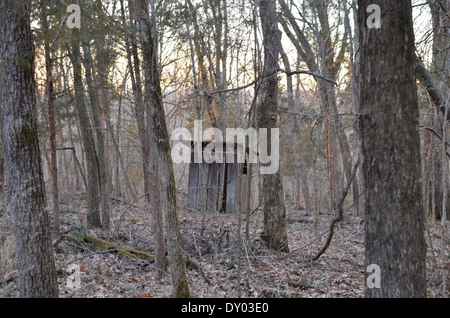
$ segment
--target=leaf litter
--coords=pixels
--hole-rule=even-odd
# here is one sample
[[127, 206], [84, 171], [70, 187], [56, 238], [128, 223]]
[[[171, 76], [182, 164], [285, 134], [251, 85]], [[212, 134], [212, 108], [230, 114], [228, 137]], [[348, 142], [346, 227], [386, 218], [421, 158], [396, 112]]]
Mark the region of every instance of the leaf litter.
[[[179, 199], [178, 211], [183, 248], [188, 257], [196, 266], [188, 263], [186, 271], [192, 297], [199, 298], [232, 298], [238, 296], [238, 283], [241, 297], [256, 298], [260, 297], [343, 298], [364, 298], [365, 275], [364, 270], [364, 227], [362, 218], [348, 213], [343, 220], [337, 224], [332, 242], [324, 254], [317, 261], [310, 261], [324, 244], [332, 216], [322, 213], [319, 218], [316, 230], [314, 226], [314, 215], [287, 203], [286, 219], [290, 251], [286, 254], [267, 249], [260, 238], [263, 225], [263, 210], [258, 210], [250, 216], [248, 239], [246, 241], [245, 218], [243, 214], [241, 238], [241, 263], [239, 267], [237, 231], [238, 225], [238, 215], [214, 213], [206, 215], [204, 223], [200, 213], [186, 209], [183, 200]], [[153, 263], [134, 257], [122, 257], [112, 251], [94, 251], [80, 242], [76, 243], [54, 237], [54, 251], [60, 298], [172, 298], [172, 286], [169, 273], [156, 269]], [[154, 246], [152, 235], [152, 218], [147, 208], [116, 200], [112, 201], [112, 228], [109, 233], [96, 229], [85, 229], [82, 222], [86, 207], [82, 202], [66, 193], [61, 210], [61, 231], [64, 235], [82, 232], [130, 248], [153, 254]], [[14, 279], [15, 270], [13, 261], [15, 257], [12, 244], [12, 226], [8, 214], [4, 213], [0, 218], [1, 235], [0, 240], [0, 297], [18, 297], [17, 283]], [[429, 225], [429, 238], [432, 242], [433, 250], [429, 249], [427, 260], [429, 273], [436, 273], [434, 257], [439, 249], [438, 226]], [[439, 275], [435, 274], [429, 280], [428, 295], [436, 298], [439, 294]], [[74, 265], [79, 269], [79, 288], [75, 288], [69, 283], [73, 275], [69, 268]]]

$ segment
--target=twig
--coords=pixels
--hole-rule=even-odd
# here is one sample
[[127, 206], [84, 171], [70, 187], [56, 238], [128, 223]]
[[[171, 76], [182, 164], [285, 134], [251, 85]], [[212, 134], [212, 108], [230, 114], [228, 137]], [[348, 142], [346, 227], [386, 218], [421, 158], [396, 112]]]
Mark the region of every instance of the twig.
[[186, 263], [196, 268], [196, 269], [204, 279], [207, 284], [210, 285], [211, 285], [211, 282], [207, 277], [200, 266], [194, 261], [193, 260], [190, 256], [185, 250], [184, 253], [185, 257], [186, 255]]
[[65, 238], [66, 234], [67, 234], [72, 230], [70, 229], [68, 230], [67, 230], [61, 233], [57, 239], [52, 243], [53, 248], [56, 248], [59, 243]]
[[[70, 236], [70, 240], [75, 240], [79, 245], [72, 244], [75, 246], [83, 249], [89, 251], [89, 254], [84, 255], [77, 258], [64, 264], [61, 268], [58, 269], [58, 271], [62, 270], [63, 268], [84, 258], [99, 254], [103, 254], [117, 252], [124, 254], [131, 258], [137, 259], [145, 263], [154, 269], [159, 271], [166, 275], [167, 276], [169, 276], [169, 274], [163, 270], [155, 266], [152, 261], [149, 261], [131, 253], [125, 249], [117, 248], [102, 250], [97, 250], [93, 251], [87, 246], [79, 241], [77, 238]], [[65, 236], [66, 238], [69, 236]]]
[[282, 72], [288, 75], [289, 76], [300, 74], [303, 74], [310, 75], [317, 78], [327, 81], [337, 86], [339, 86], [337, 82], [325, 76], [315, 73], [315, 72], [303, 70], [289, 71], [282, 69], [278, 69], [279, 72]]

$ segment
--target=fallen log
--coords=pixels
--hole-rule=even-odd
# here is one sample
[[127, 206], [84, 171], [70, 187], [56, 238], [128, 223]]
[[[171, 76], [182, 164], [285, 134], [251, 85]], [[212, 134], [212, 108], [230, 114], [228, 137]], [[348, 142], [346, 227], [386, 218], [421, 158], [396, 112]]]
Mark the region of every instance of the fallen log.
[[66, 234], [65, 239], [73, 243], [77, 243], [96, 251], [106, 251], [117, 252], [118, 256], [122, 258], [124, 257], [137, 258], [153, 263], [155, 259], [154, 255], [141, 251], [130, 248], [106, 241], [102, 239], [94, 237], [85, 233], [81, 238], [76, 238]]
[[[70, 242], [82, 245], [83, 247], [87, 247], [93, 250], [101, 252], [117, 252], [117, 255], [122, 258], [125, 257], [142, 259], [150, 263], [154, 263], [155, 259], [154, 255], [141, 251], [126, 247], [97, 238], [87, 234], [85, 234], [80, 237], [74, 237], [69, 235], [65, 235], [65, 239]], [[186, 258], [186, 265], [188, 269], [192, 269], [197, 270], [209, 285], [211, 284], [210, 280], [207, 277], [200, 266], [187, 254], [185, 254]]]

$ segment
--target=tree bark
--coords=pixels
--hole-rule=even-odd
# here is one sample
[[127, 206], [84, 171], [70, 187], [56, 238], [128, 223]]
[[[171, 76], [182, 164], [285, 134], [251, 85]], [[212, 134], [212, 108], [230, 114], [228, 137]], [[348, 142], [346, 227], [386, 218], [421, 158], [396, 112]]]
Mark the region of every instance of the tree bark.
[[40, 1], [41, 9], [41, 21], [43, 30], [46, 76], [46, 88], [48, 108], [48, 126], [50, 145], [50, 167], [52, 190], [52, 200], [54, 223], [54, 228], [57, 234], [59, 234], [60, 228], [60, 219], [59, 196], [58, 173], [58, 169], [56, 149], [55, 117], [55, 110], [54, 103], [55, 99], [54, 95], [53, 72], [49, 34], [49, 28], [47, 18], [47, 10], [45, 2], [42, 0]]
[[[281, 41], [281, 33], [278, 28], [276, 5], [276, 0], [260, 0], [260, 16], [263, 33], [264, 59], [264, 83], [262, 89], [261, 103], [258, 106], [257, 124], [258, 128], [266, 128], [270, 132], [272, 128], [277, 128], [278, 95], [278, 79], [277, 75], [278, 65], [278, 59], [280, 51]], [[280, 251], [289, 252], [288, 240], [286, 229], [286, 212], [284, 203], [280, 169], [276, 173], [264, 175], [263, 180], [264, 216], [264, 230], [261, 236], [264, 240], [269, 248]], [[268, 133], [268, 140], [271, 140], [270, 133]]]
[[74, 76], [75, 105], [80, 126], [84, 151], [86, 159], [87, 171], [87, 195], [88, 199], [87, 208], [87, 225], [100, 228], [102, 226], [99, 209], [99, 201], [98, 197], [99, 193], [99, 180], [98, 159], [95, 147], [94, 139], [92, 134], [91, 125], [85, 102], [84, 89], [82, 77], [82, 64], [80, 48], [80, 37], [79, 30], [73, 28], [72, 33], [72, 51], [70, 56], [73, 67]]
[[148, 129], [154, 138], [153, 141], [156, 146], [157, 154], [157, 161], [159, 166], [158, 173], [161, 183], [162, 195], [167, 227], [167, 241], [169, 265], [173, 286], [174, 296], [178, 298], [186, 298], [190, 297], [189, 285], [187, 281], [185, 263], [182, 251], [182, 244], [177, 213], [176, 196], [176, 189], [170, 145], [163, 104], [159, 70], [158, 68], [157, 57], [152, 25], [149, 18], [148, 5], [148, 0], [139, 0], [139, 14], [140, 32], [143, 51], [145, 82], [144, 102], [146, 106], [147, 116], [147, 123]]
[[85, 71], [86, 83], [88, 88], [88, 92], [90, 103], [93, 122], [94, 123], [97, 149], [98, 159], [99, 179], [100, 201], [101, 203], [102, 227], [107, 230], [110, 226], [110, 198], [109, 173], [107, 165], [107, 159], [105, 145], [105, 140], [102, 121], [100, 117], [100, 108], [99, 106], [100, 102], [98, 93], [94, 83], [93, 70], [93, 61], [90, 47], [85, 37], [82, 41], [84, 56], [83, 62]]
[[34, 73], [34, 49], [30, 24], [30, 2], [0, 1], [0, 56], [2, 63], [3, 84], [2, 89], [3, 131], [6, 173], [8, 184], [10, 203], [9, 207], [13, 217], [20, 296], [33, 298], [42, 297], [58, 297], [57, 277], [51, 242], [50, 225], [46, 203], [44, 182], [42, 171], [38, 135]]
[[[426, 297], [426, 267], [425, 260], [426, 246], [424, 238], [424, 217], [422, 201], [421, 169], [418, 102], [414, 65], [414, 39], [411, 2], [407, 0], [388, 1], [358, 0], [358, 23], [360, 31], [361, 57], [360, 65], [361, 105], [360, 123], [362, 162], [366, 194], [365, 205], [365, 253], [366, 265], [375, 264], [379, 266], [381, 271], [381, 288], [366, 288], [365, 297]], [[368, 18], [367, 7], [371, 4], [379, 5], [382, 12], [382, 24], [380, 29], [369, 29], [366, 22]]]
[[[110, 222], [111, 207], [110, 203], [111, 189], [111, 178], [108, 141], [108, 135], [104, 133], [106, 125], [105, 122], [105, 114], [108, 113], [111, 96], [109, 85], [109, 73], [114, 64], [113, 56], [111, 45], [108, 41], [106, 33], [101, 32], [95, 35], [93, 44], [96, 50], [95, 61], [95, 68], [92, 66], [91, 70], [96, 72], [95, 77], [97, 85], [95, 88], [98, 95], [98, 104], [94, 105], [91, 104], [92, 116], [95, 127], [97, 145], [99, 173], [99, 181], [100, 197], [102, 209], [102, 227], [109, 230]], [[107, 21], [107, 17], [101, 0], [96, 0], [93, 6], [98, 16], [98, 21]], [[87, 48], [90, 54], [90, 46], [85, 43], [88, 39], [85, 35], [83, 38], [83, 48]], [[100, 29], [104, 27], [96, 22], [96, 26]], [[87, 57], [94, 61], [91, 56], [85, 55]], [[86, 26], [83, 31], [87, 30]]]
[[[3, 128], [3, 111], [1, 107], [0, 108], [0, 195], [4, 194], [5, 176], [4, 155], [4, 151], [3, 132], [2, 134]], [[0, 64], [0, 88], [2, 84], [3, 83], [2, 68], [1, 61]], [[0, 106], [2, 101], [2, 97], [1, 90], [0, 91]]]
[[[158, 179], [158, 170], [159, 170], [156, 147], [153, 136], [153, 132], [149, 130], [147, 123], [147, 113], [142, 90], [142, 84], [140, 62], [137, 46], [137, 37], [131, 32], [130, 37], [131, 50], [127, 50], [128, 63], [130, 70], [134, 99], [136, 104], [135, 111], [142, 150], [143, 170], [144, 187], [145, 195], [151, 211], [153, 223], [153, 235], [155, 243], [155, 265], [162, 270], [166, 270], [167, 266], [166, 256], [167, 246], [164, 236], [162, 197], [161, 190], [161, 185]], [[139, 13], [135, 10], [142, 10], [139, 5], [134, 6], [130, 6], [130, 21], [134, 29], [138, 27], [135, 21], [139, 19]], [[125, 24], [125, 16], [123, 12], [123, 21]], [[133, 56], [134, 68], [131, 59]], [[150, 181], [154, 180], [152, 187]]]
[[428, 71], [419, 57], [415, 56], [415, 74], [420, 83], [424, 86], [428, 93], [431, 99], [444, 118], [450, 121], [450, 112], [447, 112], [447, 116], [444, 117], [446, 113], [446, 109], [448, 106], [448, 101], [443, 91], [437, 82], [432, 76], [430, 72]]

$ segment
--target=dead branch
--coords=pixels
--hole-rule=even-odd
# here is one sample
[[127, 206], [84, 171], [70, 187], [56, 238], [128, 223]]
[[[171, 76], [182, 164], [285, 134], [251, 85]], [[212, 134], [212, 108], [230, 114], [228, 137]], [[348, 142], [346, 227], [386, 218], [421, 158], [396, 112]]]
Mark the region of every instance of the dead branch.
[[333, 84], [336, 86], [339, 86], [337, 82], [327, 77], [317, 73], [310, 71], [304, 70], [300, 70], [290, 71], [282, 69], [278, 69], [278, 71], [284, 73], [289, 76], [297, 75], [300, 74], [304, 74], [308, 75], [324, 80]]
[[154, 261], [154, 255], [141, 251], [126, 247], [113, 243], [85, 234], [80, 240], [80, 241], [70, 235], [66, 235], [65, 239], [70, 242], [76, 242], [83, 245], [83, 246], [87, 246], [91, 249], [97, 251], [104, 251], [117, 252], [119, 257], [128, 257], [133, 256], [146, 261], [153, 263]]

